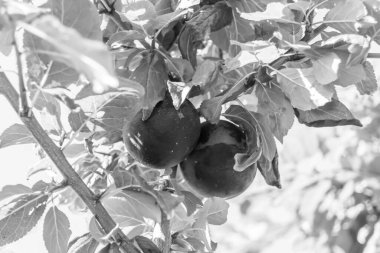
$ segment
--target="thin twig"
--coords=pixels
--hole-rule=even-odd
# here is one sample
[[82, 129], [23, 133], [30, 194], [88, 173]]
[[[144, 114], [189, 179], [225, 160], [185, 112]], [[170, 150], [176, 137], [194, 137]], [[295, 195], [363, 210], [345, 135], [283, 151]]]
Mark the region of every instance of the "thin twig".
[[[101, 203], [91, 190], [86, 185], [75, 171], [67, 160], [60, 148], [58, 148], [45, 131], [35, 117], [31, 111], [30, 117], [20, 117], [22, 121], [43, 149], [60, 171], [66, 179], [68, 183], [85, 203], [96, 219], [106, 234], [112, 232], [116, 226], [115, 222]], [[15, 111], [18, 112], [19, 95], [5, 75], [4, 73], [0, 73], [0, 93], [5, 96]], [[118, 227], [113, 235], [115, 240], [121, 243], [122, 247], [128, 252], [133, 253], [139, 253], [132, 243]]]

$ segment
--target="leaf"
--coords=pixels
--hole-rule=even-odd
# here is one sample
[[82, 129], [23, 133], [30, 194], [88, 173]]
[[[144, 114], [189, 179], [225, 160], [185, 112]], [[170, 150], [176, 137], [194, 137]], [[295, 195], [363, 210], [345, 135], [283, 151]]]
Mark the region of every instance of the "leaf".
[[[240, 106], [235, 105], [231, 105], [228, 109], [223, 115], [227, 118], [236, 122], [235, 120], [240, 123], [246, 121], [246, 122], [243, 126], [245, 131], [254, 136], [248, 136], [248, 152], [242, 155], [236, 154], [235, 157], [235, 166], [240, 166], [245, 165], [245, 168], [254, 163], [259, 159], [261, 154], [260, 150], [262, 149], [262, 153], [267, 159], [272, 160], [275, 155], [276, 149], [276, 145], [274, 137], [270, 129], [268, 121], [264, 116], [258, 113], [250, 112], [244, 108]], [[259, 148], [256, 140], [258, 137], [260, 140], [260, 144]]]
[[48, 196], [44, 194], [36, 194], [32, 193], [30, 194], [25, 194], [13, 200], [5, 206], [7, 208], [2, 207], [0, 217], [0, 246], [16, 241], [23, 237], [36, 225], [38, 221], [41, 217], [45, 209]]
[[280, 176], [278, 169], [278, 155], [277, 150], [274, 158], [270, 161], [266, 158], [263, 155], [260, 159], [257, 164], [258, 168], [265, 180], [268, 185], [274, 186], [280, 189], [281, 189]]
[[36, 142], [34, 138], [30, 132], [24, 125], [19, 124], [15, 124], [4, 130], [0, 137], [0, 148], [2, 148], [14, 145], [25, 144], [31, 144], [36, 143]]
[[101, 127], [108, 131], [112, 135], [118, 131], [121, 137], [121, 131], [123, 127], [125, 121], [130, 120], [141, 107], [141, 102], [138, 97], [125, 94], [118, 92], [116, 93], [113, 92], [102, 95], [92, 96], [76, 101], [81, 107], [83, 111], [98, 112], [94, 115], [90, 115], [96, 120], [95, 124], [99, 123]]
[[170, 215], [175, 208], [184, 201], [184, 197], [180, 195], [178, 195], [165, 191], [158, 191], [157, 193], [160, 199], [161, 197], [162, 201], [163, 199], [164, 207], [161, 206], [161, 207], [165, 212], [166, 214]]
[[211, 86], [214, 85], [218, 78], [217, 78], [220, 71], [220, 62], [209, 60], [205, 60], [197, 67], [191, 81], [192, 85], [196, 85], [202, 87], [209, 85]]
[[339, 78], [338, 77], [339, 64], [341, 60], [335, 53], [331, 52], [313, 61], [313, 67], [314, 75], [316, 79], [320, 84], [325, 85], [331, 83]]
[[143, 100], [143, 120], [148, 119], [154, 108], [156, 104], [164, 99], [166, 90], [166, 83], [168, 79], [167, 70], [163, 59], [159, 54], [149, 53], [142, 59], [139, 65], [133, 73], [131, 79], [136, 81], [145, 87], [145, 94]]
[[0, 201], [1, 201], [9, 197], [14, 196], [21, 194], [27, 194], [32, 193], [32, 190], [28, 187], [24, 185], [20, 184], [16, 184], [18, 185], [6, 185], [1, 189], [0, 196]]
[[136, 1], [129, 1], [117, 2], [115, 5], [115, 10], [119, 13], [122, 20], [123, 21], [125, 21], [130, 22], [138, 27], [142, 27], [147, 24], [150, 20], [156, 18], [157, 14], [154, 7], [153, 3], [147, 0], [138, 0]]
[[43, 229], [43, 237], [45, 245], [49, 252], [60, 253], [66, 253], [68, 248], [68, 244], [71, 233], [69, 220], [66, 215], [55, 206], [50, 208], [45, 217]]
[[335, 90], [333, 86], [322, 85], [317, 82], [313, 72], [313, 68], [304, 69], [292, 68], [285, 68], [277, 72], [277, 80], [279, 83], [281, 88], [285, 94], [290, 100], [291, 104], [295, 107], [302, 110], [308, 110], [313, 109], [320, 105], [322, 105], [331, 100], [331, 99], [335, 94]]
[[[161, 218], [161, 212], [159, 207], [156, 202], [155, 198], [138, 187], [127, 187], [121, 192], [117, 193], [113, 195], [105, 196], [102, 200], [103, 204], [111, 216], [124, 232], [130, 237], [132, 235], [128, 232], [133, 232], [134, 228], [140, 227], [144, 229], [151, 227], [152, 222], [160, 222]], [[92, 233], [95, 231], [91, 231]]]
[[229, 204], [223, 199], [214, 197], [207, 200], [204, 205], [204, 208], [207, 208], [208, 213], [207, 218], [208, 223], [214, 225], [221, 225], [227, 222], [227, 217], [229, 206]]
[[288, 99], [279, 87], [279, 86], [274, 83], [270, 85], [265, 85], [258, 83], [254, 91], [258, 101], [257, 112], [263, 115], [267, 115], [270, 128], [275, 137], [281, 142], [283, 142], [283, 137], [286, 136], [289, 130], [292, 126], [294, 121], [294, 111]]
[[12, 49], [13, 32], [11, 23], [9, 19], [6, 15], [1, 15], [0, 18], [0, 52], [4, 55], [6, 56], [9, 55]]
[[192, 86], [191, 83], [176, 82], [168, 81], [167, 83], [169, 92], [171, 95], [173, 102], [174, 107], [178, 110], [187, 97], [190, 91]]
[[140, 236], [136, 236], [134, 239], [142, 251], [144, 253], [161, 253], [161, 251], [152, 241], [145, 237], [138, 235]]
[[374, 69], [371, 63], [367, 61], [363, 63], [364, 69], [366, 73], [366, 78], [361, 81], [357, 83], [356, 82], [356, 87], [361, 95], [368, 94], [366, 95], [370, 95], [374, 93], [377, 89], [378, 88], [377, 81]]
[[[85, 38], [101, 41], [100, 21], [98, 12], [94, 4], [86, 0], [66, 0], [63, 2], [59, 0], [48, 0], [42, 7], [49, 9], [53, 15], [59, 19], [61, 23], [67, 27], [71, 27], [81, 34]], [[78, 72], [73, 69], [71, 65], [67, 65], [64, 63], [53, 61], [46, 83], [48, 84], [54, 81], [64, 85], [68, 85], [77, 81], [79, 77]], [[47, 50], [42, 41], [34, 36], [32, 37], [29, 33], [25, 33], [25, 45], [33, 50]], [[51, 57], [44, 54], [33, 54], [34, 57], [38, 57], [46, 66], [50, 64]], [[41, 63], [39, 68], [44, 67]], [[40, 80], [43, 78], [41, 75]], [[87, 21], [91, 20], [91, 22]]]
[[199, 110], [200, 110], [201, 115], [207, 119], [207, 121], [211, 122], [212, 124], [216, 124], [219, 120], [222, 111], [222, 107], [224, 100], [225, 102], [225, 97], [223, 96], [220, 96], [205, 100], [204, 100], [201, 105]]
[[307, 111], [297, 110], [296, 108], [295, 113], [300, 123], [306, 125], [310, 127], [329, 127], [349, 125], [362, 126], [361, 122], [355, 118], [346, 106], [337, 100], [333, 100], [324, 105], [315, 109]]
[[235, 57], [226, 59], [225, 62], [225, 72], [228, 72], [242, 67], [248, 64], [251, 64], [256, 63], [260, 60], [252, 54], [244, 50], [242, 51], [240, 51]]
[[181, 81], [188, 82], [192, 79], [194, 74], [194, 70], [192, 66], [189, 61], [184, 59], [178, 58], [172, 58], [169, 60], [167, 60], [168, 64], [167, 63], [168, 71], [175, 75], [175, 77], [180, 79]]
[[91, 40], [84, 37], [74, 29], [63, 25], [57, 18], [53, 16], [46, 15], [36, 20], [29, 26], [24, 27], [28, 32], [41, 39], [42, 39], [41, 46], [46, 50], [50, 51], [51, 59], [59, 61], [75, 69], [80, 73], [83, 73], [92, 84], [95, 92], [102, 92], [109, 87], [118, 87], [118, 81], [114, 73], [111, 55], [104, 44], [99, 41]]
[[[216, 45], [229, 53], [231, 57], [235, 57], [240, 51], [239, 47], [230, 43], [231, 40], [237, 41], [243, 43], [248, 42], [260, 37], [258, 32], [259, 24], [257, 27], [252, 24], [245, 19], [241, 18], [240, 13], [245, 12], [249, 12], [260, 11], [265, 8], [265, 4], [257, 1], [237, 0], [228, 1], [232, 9], [232, 18], [231, 25], [225, 27], [218, 31], [211, 33], [210, 37]], [[262, 28], [261, 34], [265, 34], [265, 32]]]
[[259, 22], [257, 21], [269, 20], [281, 23], [287, 23], [294, 24], [298, 25], [299, 24], [295, 21], [295, 17], [293, 12], [291, 12], [287, 5], [277, 2], [273, 3], [269, 3], [266, 7], [266, 11], [260, 11], [249, 13], [242, 13], [240, 14], [242, 18], [249, 20]]
[[360, 35], [354, 34], [345, 34], [341, 35], [338, 35], [331, 37], [327, 40], [323, 42], [320, 48], [324, 49], [328, 49], [331, 51], [337, 51], [344, 52], [349, 54], [345, 63], [349, 67], [360, 64], [367, 58], [368, 53], [370, 49], [370, 43], [369, 39]]
[[89, 130], [85, 125], [88, 119], [84, 112], [81, 108], [76, 109], [78, 110], [74, 110], [69, 113], [68, 117], [68, 121], [73, 131], [77, 131], [81, 130], [83, 132], [89, 132]]
[[377, 2], [378, 1], [366, 0], [363, 3], [365, 6], [367, 10], [369, 17], [367, 16], [371, 21], [364, 25], [364, 27], [360, 26], [359, 30], [360, 34], [367, 35], [374, 38], [372, 39], [379, 44], [380, 44], [380, 32], [379, 34], [380, 26], [380, 17], [379, 6]]
[[71, 240], [68, 246], [68, 253], [95, 253], [95, 251], [99, 244], [99, 242], [94, 239], [90, 234], [91, 233], [87, 233], [79, 237], [77, 237], [73, 240]]
[[341, 32], [347, 34], [353, 34], [357, 33], [357, 29], [355, 28], [355, 24], [362, 18], [366, 15], [366, 10], [364, 5], [362, 1], [352, 0], [343, 0], [338, 2], [337, 2], [336, 6], [329, 11], [325, 17], [324, 21], [328, 21], [328, 25]]
[[232, 19], [232, 9], [226, 3], [222, 2], [218, 2], [213, 5], [205, 5], [198, 11], [194, 15], [185, 25], [182, 29], [179, 35], [178, 41], [178, 45], [183, 58], [189, 60], [193, 67], [197, 66], [196, 57], [196, 50], [202, 45], [202, 41], [212, 32], [216, 31], [230, 24]]
[[192, 193], [188, 191], [181, 191], [181, 195], [182, 193], [184, 196], [184, 202], [183, 202], [186, 207], [188, 217], [189, 216], [190, 216], [196, 211], [198, 206], [201, 206], [202, 208], [203, 204], [202, 201]]

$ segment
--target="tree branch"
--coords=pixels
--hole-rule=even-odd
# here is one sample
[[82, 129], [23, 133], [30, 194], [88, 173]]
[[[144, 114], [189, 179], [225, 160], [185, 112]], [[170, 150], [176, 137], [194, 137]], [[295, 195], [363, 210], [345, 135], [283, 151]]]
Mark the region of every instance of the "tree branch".
[[[31, 111], [29, 117], [23, 117], [20, 115], [22, 121], [32, 134], [39, 144], [44, 150], [60, 171], [66, 178], [67, 182], [85, 203], [103, 229], [105, 233], [110, 233], [114, 231], [113, 235], [115, 240], [120, 243], [123, 248], [128, 252], [133, 253], [139, 253], [132, 243], [118, 227], [115, 231], [116, 224], [115, 222], [101, 203], [91, 190], [86, 185], [75, 171], [67, 160], [60, 148], [58, 148], [45, 131], [35, 117]], [[18, 112], [19, 95], [7, 78], [3, 72], [0, 72], [0, 93], [4, 95], [12, 106], [15, 111]]]

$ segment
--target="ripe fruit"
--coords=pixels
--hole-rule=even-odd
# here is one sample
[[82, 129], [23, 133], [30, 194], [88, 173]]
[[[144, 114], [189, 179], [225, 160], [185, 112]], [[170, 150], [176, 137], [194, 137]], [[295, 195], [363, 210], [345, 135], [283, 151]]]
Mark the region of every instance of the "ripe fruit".
[[234, 159], [235, 153], [243, 153], [247, 150], [245, 134], [241, 131], [239, 127], [227, 121], [220, 120], [218, 124], [214, 125], [210, 123], [206, 122], [202, 124], [201, 133], [197, 146], [181, 164], [181, 170], [185, 179], [194, 190], [204, 196], [209, 197], [216, 196], [214, 197], [231, 198], [237, 196], [246, 190], [253, 181], [257, 170], [256, 163], [250, 166], [241, 172], [235, 171], [233, 167], [235, 163]]
[[171, 167], [181, 162], [194, 148], [198, 140], [200, 133], [200, 121], [198, 113], [190, 101], [185, 100], [177, 112], [173, 105], [170, 95], [167, 95], [164, 100], [158, 103], [154, 109], [150, 117], [144, 121], [142, 119], [142, 109], [123, 127], [123, 140], [130, 155], [143, 165], [158, 169]]

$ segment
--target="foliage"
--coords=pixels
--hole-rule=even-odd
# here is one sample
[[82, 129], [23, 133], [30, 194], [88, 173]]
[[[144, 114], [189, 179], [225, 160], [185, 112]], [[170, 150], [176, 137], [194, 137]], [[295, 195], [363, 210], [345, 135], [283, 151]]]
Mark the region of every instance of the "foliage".
[[[84, 193], [78, 195], [78, 184], [73, 184], [72, 178], [61, 179], [62, 169], [52, 162], [51, 150], [42, 149], [35, 130], [19, 124], [13, 125], [0, 135], [0, 148], [29, 143], [36, 144], [42, 161], [31, 169], [29, 176], [49, 175], [50, 180], [39, 181], [31, 188], [21, 185], [6, 186], [1, 190], [0, 242], [1, 246], [19, 239], [29, 232], [44, 214], [44, 241], [49, 252], [118, 252], [120, 244], [114, 233], [119, 227], [131, 241], [138, 252], [168, 252], [168, 243], [173, 252], [213, 252], [218, 245], [210, 238], [209, 225], [221, 225], [226, 222], [229, 205], [223, 198], [204, 198], [191, 190], [175, 167], [157, 171], [140, 165], [129, 156], [122, 142], [122, 128], [138, 111], [143, 110], [143, 121], [150, 117], [155, 106], [163, 100], [168, 89], [177, 110], [187, 97], [205, 120], [216, 123], [221, 119], [227, 119], [242, 127], [247, 137], [247, 152], [235, 155], [235, 168], [241, 171], [256, 163], [267, 184], [281, 187], [276, 140], [282, 142], [293, 125], [295, 115], [300, 123], [312, 127], [329, 127], [362, 124], [339, 99], [339, 87], [355, 86], [361, 95], [375, 93], [377, 85], [373, 67], [367, 58], [379, 56], [370, 52], [372, 43], [380, 43], [380, 4], [373, 0], [312, 0], [308, 1], [262, 0], [172, 0], [104, 1], [70, 0], [22, 1], [0, 0], [0, 53], [1, 81], [13, 71], [18, 73], [20, 104], [28, 105], [49, 137], [61, 150], [77, 174], [97, 198], [91, 199]], [[70, 220], [59, 206], [66, 206], [78, 214], [99, 209], [87, 205], [91, 202], [102, 203], [107, 213], [97, 213], [88, 226], [90, 233], [71, 239]], [[344, 189], [357, 197], [351, 206], [361, 205], [364, 193], [331, 179], [336, 188], [327, 195], [333, 198]], [[104, 226], [104, 219], [109, 214], [118, 225], [112, 232]], [[364, 128], [362, 138], [370, 138], [375, 133], [368, 134]], [[316, 222], [327, 217], [322, 210]], [[6, 95], [6, 85], [1, 83], [1, 91]], [[33, 116], [20, 113], [26, 121]], [[8, 64], [17, 58], [15, 66]], [[339, 216], [339, 223], [346, 220]]]

